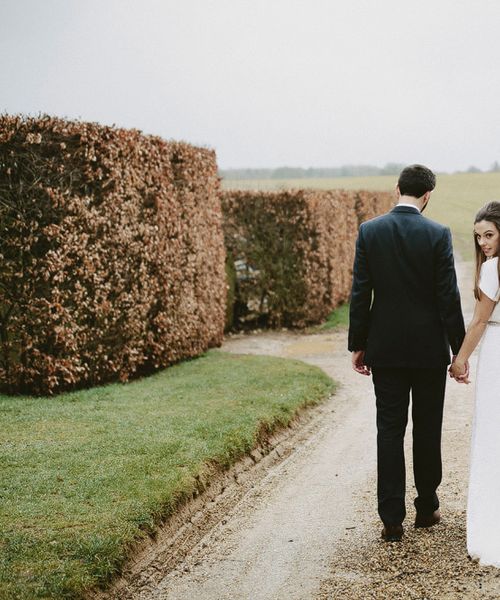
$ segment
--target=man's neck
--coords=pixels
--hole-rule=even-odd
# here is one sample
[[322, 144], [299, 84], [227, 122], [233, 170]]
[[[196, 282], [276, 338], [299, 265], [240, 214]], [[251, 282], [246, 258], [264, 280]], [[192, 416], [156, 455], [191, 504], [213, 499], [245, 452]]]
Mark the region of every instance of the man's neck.
[[418, 210], [421, 211], [422, 207], [422, 203], [417, 198], [410, 196], [404, 195], [400, 195], [398, 201], [398, 205], [405, 205], [414, 207]]

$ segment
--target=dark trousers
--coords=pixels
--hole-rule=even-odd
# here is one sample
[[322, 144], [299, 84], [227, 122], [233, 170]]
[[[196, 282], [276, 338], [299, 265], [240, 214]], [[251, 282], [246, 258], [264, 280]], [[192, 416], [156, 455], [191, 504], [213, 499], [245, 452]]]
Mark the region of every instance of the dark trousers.
[[447, 367], [443, 366], [438, 368], [372, 368], [372, 372], [377, 405], [378, 509], [379, 515], [385, 524], [401, 524], [406, 516], [405, 499], [405, 463], [403, 442], [407, 423], [410, 391], [412, 396], [413, 450], [414, 479], [418, 495], [415, 501], [416, 510], [422, 514], [430, 514], [440, 506], [436, 492], [442, 477], [441, 452], [441, 434]]

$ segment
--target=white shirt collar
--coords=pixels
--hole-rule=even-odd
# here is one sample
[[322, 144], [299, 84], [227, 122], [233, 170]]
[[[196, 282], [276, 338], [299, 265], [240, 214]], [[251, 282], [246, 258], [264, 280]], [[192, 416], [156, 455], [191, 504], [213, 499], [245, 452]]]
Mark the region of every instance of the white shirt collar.
[[419, 212], [421, 212], [417, 206], [413, 204], [407, 203], [399, 203], [395, 206], [401, 206], [410, 207], [415, 209]]

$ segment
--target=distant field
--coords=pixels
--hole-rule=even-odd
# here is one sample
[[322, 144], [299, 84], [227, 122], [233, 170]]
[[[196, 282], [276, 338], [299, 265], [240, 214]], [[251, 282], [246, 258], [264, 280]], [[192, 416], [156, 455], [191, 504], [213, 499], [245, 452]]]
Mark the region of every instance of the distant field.
[[[472, 227], [475, 213], [484, 203], [490, 200], [500, 200], [500, 173], [479, 173], [473, 174], [438, 175], [437, 185], [428, 208], [425, 213], [428, 217], [452, 227], [455, 248], [465, 260], [473, 259]], [[375, 177], [304, 179], [276, 180], [223, 180], [223, 188], [271, 190], [297, 188], [336, 189], [340, 188], [349, 189], [393, 190], [397, 180], [397, 176], [375, 176]]]

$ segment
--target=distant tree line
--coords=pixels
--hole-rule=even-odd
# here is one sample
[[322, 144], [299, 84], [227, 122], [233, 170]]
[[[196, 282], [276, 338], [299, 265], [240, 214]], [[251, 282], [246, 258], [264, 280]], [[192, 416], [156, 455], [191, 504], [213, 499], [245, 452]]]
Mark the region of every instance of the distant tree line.
[[466, 171], [456, 171], [459, 172], [473, 173], [492, 172], [500, 172], [500, 163], [496, 160], [490, 167], [489, 169], [485, 170], [484, 171], [477, 167], [473, 165], [469, 167]]
[[[314, 168], [289, 167], [285, 166], [272, 169], [270, 168], [254, 169], [250, 168], [236, 169], [225, 169], [219, 170], [219, 174], [223, 179], [237, 180], [260, 179], [295, 179], [318, 178], [355, 177], [367, 176], [390, 175], [398, 175], [406, 165], [397, 163], [387, 163], [384, 167], [380, 167], [369, 165], [346, 165], [338, 167]], [[467, 170], [458, 172], [474, 173], [489, 172], [500, 172], [500, 165], [498, 161], [495, 161], [488, 170], [484, 171], [474, 166], [470, 166]]]
[[253, 169], [249, 168], [243, 169], [225, 169], [219, 171], [220, 176], [226, 179], [238, 180], [249, 179], [292, 179], [315, 178], [353, 177], [362, 176], [397, 175], [405, 165], [393, 163], [389, 163], [384, 167], [379, 167], [368, 165], [346, 165], [338, 167], [314, 168], [289, 167], [285, 166], [272, 169]]

